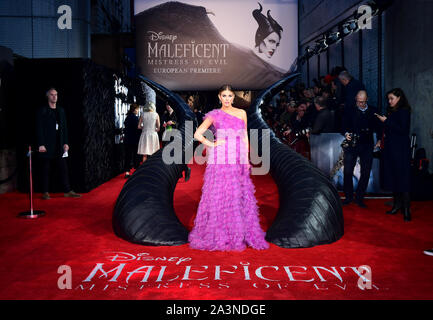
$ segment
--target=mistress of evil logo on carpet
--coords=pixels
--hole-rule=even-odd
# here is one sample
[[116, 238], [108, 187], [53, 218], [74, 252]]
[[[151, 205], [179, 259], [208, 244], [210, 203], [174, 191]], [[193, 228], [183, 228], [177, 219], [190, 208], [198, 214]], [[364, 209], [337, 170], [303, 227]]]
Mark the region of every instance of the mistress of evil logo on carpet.
[[316, 290], [329, 290], [334, 289], [343, 290], [356, 288], [360, 290], [381, 290], [372, 280], [372, 269], [368, 266], [311, 266], [284, 264], [278, 265], [259, 265], [246, 261], [240, 261], [236, 264], [206, 265], [196, 265], [191, 257], [177, 257], [155, 256], [147, 252], [136, 253], [118, 252], [108, 252], [101, 262], [97, 262], [78, 283], [72, 284], [72, 269], [68, 269], [69, 266], [60, 266], [57, 272], [61, 274], [58, 280], [58, 289], [70, 289], [87, 291], [130, 290], [143, 290], [152, 288], [161, 290], [191, 288], [204, 289], [247, 289], [291, 290], [296, 286], [309, 286]]

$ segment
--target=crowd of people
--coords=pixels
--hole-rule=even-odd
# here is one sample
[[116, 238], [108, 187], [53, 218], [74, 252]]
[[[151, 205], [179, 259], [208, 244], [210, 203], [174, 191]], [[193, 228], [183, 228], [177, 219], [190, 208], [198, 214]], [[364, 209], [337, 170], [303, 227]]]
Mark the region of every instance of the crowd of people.
[[[148, 156], [152, 155], [167, 144], [170, 139], [169, 134], [171, 130], [178, 128], [178, 120], [175, 112], [167, 100], [165, 104], [165, 109], [161, 115], [157, 112], [155, 103], [149, 101], [145, 104], [140, 115], [140, 106], [135, 103], [131, 105], [124, 123], [124, 139], [123, 139], [125, 154], [125, 178], [130, 177], [132, 168], [137, 169], [139, 165], [146, 161]], [[203, 120], [204, 116], [200, 108], [195, 103], [195, 96], [189, 95], [184, 98], [187, 104], [195, 114], [199, 125]], [[191, 170], [186, 164], [181, 172], [185, 172], [185, 181], [189, 181]]]
[[[364, 199], [372, 167], [373, 155], [374, 150], [381, 150], [381, 156], [380, 165], [381, 189], [393, 192], [393, 208], [386, 213], [395, 215], [400, 209], [406, 222], [411, 220], [409, 195], [410, 189], [410, 122], [411, 108], [403, 91], [397, 87], [386, 94], [388, 108], [384, 114], [380, 114], [379, 110], [374, 106], [368, 103], [368, 94], [364, 84], [355, 78], [343, 67], [335, 67], [330, 74], [314, 80], [315, 85], [309, 89], [304, 83], [299, 83], [287, 91], [281, 91], [269, 104], [262, 107], [263, 118], [278, 137], [296, 151], [310, 159], [309, 137], [313, 134], [328, 133], [341, 133], [345, 139], [342, 145], [344, 170], [344, 196], [343, 205], [348, 205], [353, 202], [362, 208], [367, 208]], [[360, 177], [355, 191], [353, 187], [353, 172], [358, 159], [360, 164]]]
[[298, 83], [293, 87], [286, 91], [282, 91], [271, 101], [266, 105], [262, 105], [262, 113], [263, 117], [269, 126], [277, 135], [280, 139], [301, 154], [310, 159], [309, 135], [314, 134], [337, 132], [341, 132], [343, 115], [346, 102], [353, 95], [351, 87], [358, 87], [358, 81], [352, 78], [351, 85], [346, 88], [339, 75], [345, 76], [344, 72], [348, 72], [342, 67], [337, 67], [332, 70], [331, 74], [315, 79], [313, 87], [308, 87], [303, 83]]

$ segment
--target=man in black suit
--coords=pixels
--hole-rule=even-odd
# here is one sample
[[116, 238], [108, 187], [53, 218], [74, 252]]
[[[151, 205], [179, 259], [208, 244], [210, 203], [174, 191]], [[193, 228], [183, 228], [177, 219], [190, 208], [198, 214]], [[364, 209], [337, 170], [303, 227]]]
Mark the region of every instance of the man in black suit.
[[[378, 112], [376, 108], [367, 104], [368, 98], [366, 91], [362, 90], [357, 93], [355, 100], [356, 106], [352, 112], [345, 113], [343, 120], [343, 131], [346, 138], [349, 142], [349, 146], [344, 148], [344, 191], [346, 199], [342, 202], [345, 206], [353, 201], [353, 172], [358, 156], [360, 159], [360, 177], [357, 188], [355, 201], [361, 208], [367, 208], [363, 200], [368, 184], [372, 165], [374, 145], [374, 141], [373, 132], [380, 138], [381, 124], [375, 115]], [[355, 134], [358, 138], [354, 138]]]
[[334, 113], [330, 111], [328, 107], [327, 100], [325, 97], [320, 96], [315, 98], [314, 103], [317, 113], [313, 124], [311, 133], [314, 134], [326, 133], [330, 133], [334, 132], [334, 123], [335, 125]]
[[36, 118], [37, 142], [42, 172], [42, 189], [43, 193], [42, 198], [46, 200], [50, 199], [49, 190], [49, 178], [50, 168], [54, 163], [59, 169], [64, 191], [64, 196], [69, 197], [78, 198], [82, 196], [73, 191], [70, 186], [68, 169], [66, 160], [69, 148], [68, 141], [68, 137], [65, 110], [57, 105], [58, 94], [55, 88], [50, 88], [46, 94], [48, 103], [37, 111]]

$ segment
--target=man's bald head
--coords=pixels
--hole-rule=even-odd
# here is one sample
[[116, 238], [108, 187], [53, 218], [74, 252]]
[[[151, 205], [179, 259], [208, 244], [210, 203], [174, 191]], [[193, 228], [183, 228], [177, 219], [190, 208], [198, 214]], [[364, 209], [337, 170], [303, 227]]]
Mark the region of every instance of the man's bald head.
[[356, 97], [356, 104], [359, 108], [363, 109], [367, 107], [366, 106], [368, 100], [368, 96], [366, 91], [364, 90], [360, 90], [362, 91], [359, 91]]
[[358, 92], [357, 97], [357, 98], [368, 99], [368, 95], [366, 91], [364, 90], [362, 90]]

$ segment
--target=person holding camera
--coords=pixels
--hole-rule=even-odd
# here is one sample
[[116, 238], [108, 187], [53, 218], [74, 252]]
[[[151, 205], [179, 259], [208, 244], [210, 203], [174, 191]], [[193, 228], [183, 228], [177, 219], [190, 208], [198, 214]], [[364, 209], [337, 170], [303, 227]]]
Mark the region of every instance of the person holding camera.
[[345, 198], [343, 205], [350, 204], [353, 200], [353, 173], [358, 157], [360, 158], [360, 177], [357, 188], [355, 201], [358, 206], [362, 208], [367, 208], [363, 200], [368, 184], [372, 166], [374, 143], [373, 133], [376, 133], [376, 137], [380, 137], [381, 129], [381, 124], [375, 115], [378, 109], [367, 104], [368, 96], [366, 91], [362, 90], [357, 93], [355, 100], [356, 104], [355, 109], [350, 112], [345, 112], [343, 120], [343, 130], [346, 140], [343, 141], [342, 145], [344, 152], [344, 188]]

